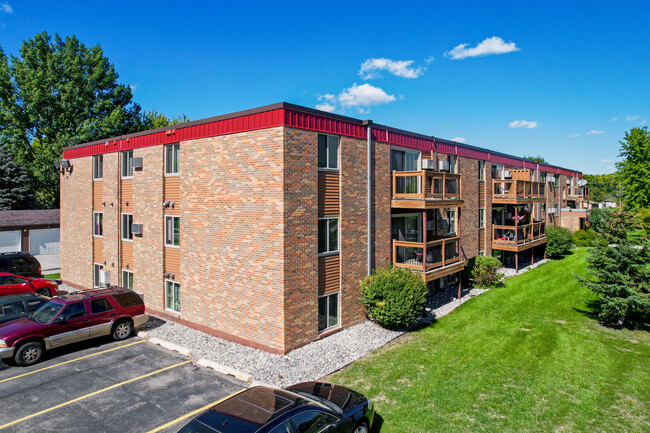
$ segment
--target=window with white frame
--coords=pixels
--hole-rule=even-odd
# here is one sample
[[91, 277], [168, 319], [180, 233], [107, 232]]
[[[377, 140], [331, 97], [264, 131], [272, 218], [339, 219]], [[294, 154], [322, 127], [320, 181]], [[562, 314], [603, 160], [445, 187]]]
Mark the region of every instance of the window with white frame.
[[122, 151], [122, 178], [129, 178], [133, 176], [133, 168], [132, 164], [133, 160], [133, 150], [127, 151]]
[[457, 171], [457, 166], [456, 168], [457, 162], [457, 156], [453, 155], [448, 155], [449, 171], [449, 173], [456, 173]]
[[180, 218], [177, 216], [165, 216], [165, 245], [169, 246], [180, 247]]
[[122, 287], [132, 290], [133, 290], [133, 272], [125, 270], [122, 270]]
[[180, 154], [180, 143], [165, 145], [165, 175], [174, 175], [179, 174], [180, 170], [180, 160], [179, 162]]
[[101, 212], [93, 212], [93, 233], [95, 237], [102, 237], [103, 235], [103, 213]]
[[479, 228], [484, 228], [485, 226], [485, 208], [479, 208]]
[[166, 299], [165, 308], [176, 312], [180, 312], [180, 283], [168, 280], [166, 280], [166, 284], [165, 297]]
[[121, 239], [125, 241], [132, 241], [133, 237], [132, 230], [133, 218], [133, 214], [122, 213], [122, 218], [121, 233], [122, 231]]
[[481, 160], [479, 160], [478, 163], [478, 177], [479, 181], [484, 181], [485, 179], [485, 161]]
[[320, 134], [318, 136], [318, 168], [321, 169], [338, 170], [339, 166], [339, 137], [337, 136]]
[[318, 330], [320, 332], [338, 325], [339, 323], [339, 293], [334, 293], [318, 297]]
[[449, 233], [451, 234], [455, 234], [456, 232], [456, 210], [448, 209], [447, 211], [448, 215], [449, 225]]
[[93, 273], [94, 277], [94, 287], [101, 287], [101, 274], [103, 271], [103, 266], [104, 265], [95, 263], [94, 265], [94, 269]]
[[93, 158], [93, 179], [96, 180], [102, 180], [103, 178], [103, 155], [95, 155]]
[[323, 218], [318, 220], [318, 250], [319, 254], [324, 254], [338, 252], [339, 236], [339, 218]]

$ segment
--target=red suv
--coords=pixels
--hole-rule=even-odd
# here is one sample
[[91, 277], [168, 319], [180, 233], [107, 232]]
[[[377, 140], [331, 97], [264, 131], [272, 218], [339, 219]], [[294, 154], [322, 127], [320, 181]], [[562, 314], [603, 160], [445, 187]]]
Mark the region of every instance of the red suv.
[[55, 296], [58, 292], [58, 285], [54, 281], [42, 278], [28, 277], [20, 276], [4, 272], [0, 272], [0, 296], [29, 292], [41, 294], [48, 297]]
[[148, 318], [142, 298], [131, 290], [114, 287], [114, 288], [90, 290], [54, 298], [30, 315], [0, 325], [0, 358], [5, 359], [13, 358], [17, 365], [26, 366], [34, 364], [42, 357], [44, 350], [58, 347], [96, 337], [111, 335], [116, 340], [127, 339], [132, 333], [133, 329], [147, 322]]

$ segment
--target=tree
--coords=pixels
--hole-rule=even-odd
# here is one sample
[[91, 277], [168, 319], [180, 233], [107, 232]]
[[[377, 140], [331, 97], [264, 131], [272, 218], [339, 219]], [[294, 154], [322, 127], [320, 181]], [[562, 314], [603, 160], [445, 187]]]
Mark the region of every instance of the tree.
[[557, 258], [562, 256], [568, 252], [573, 245], [573, 241], [571, 233], [569, 230], [563, 227], [555, 226], [550, 226], [546, 228], [547, 243], [546, 244], [546, 253], [549, 258]]
[[142, 115], [140, 120], [141, 124], [140, 130], [146, 130], [153, 129], [189, 122], [190, 120], [184, 113], [181, 116], [169, 118], [165, 115], [157, 112], [158, 111], [154, 109], [146, 112]]
[[5, 210], [26, 209], [32, 207], [32, 194], [29, 188], [30, 179], [25, 169], [14, 162], [11, 153], [0, 139], [0, 210]]
[[620, 194], [618, 188], [617, 180], [615, 174], [612, 173], [608, 174], [592, 175], [586, 174], [582, 176], [588, 183], [590, 199], [593, 201], [601, 202], [607, 199], [618, 199]]
[[114, 67], [105, 56], [99, 44], [88, 48], [74, 36], [63, 39], [57, 35], [53, 39], [46, 31], [24, 42], [20, 49], [20, 57], [11, 56], [11, 63], [0, 46], [0, 133], [14, 156], [16, 162], [28, 169], [39, 207], [54, 207], [58, 205], [59, 175], [53, 164], [54, 160], [61, 159], [63, 147], [141, 130], [140, 107], [133, 102], [130, 88], [126, 85], [117, 83], [118, 75]]
[[632, 209], [645, 208], [650, 207], [650, 134], [646, 126], [642, 128], [633, 128], [625, 134], [625, 141], [621, 141], [621, 151], [618, 155], [624, 159], [616, 164], [618, 171], [618, 178], [623, 187], [624, 193], [623, 201], [626, 206]]
[[503, 278], [504, 274], [498, 272], [502, 265], [502, 263], [496, 258], [488, 256], [483, 256], [479, 255], [472, 258], [467, 262], [467, 270], [470, 275], [471, 281], [475, 287], [484, 288], [494, 287], [500, 284], [501, 279]]
[[526, 159], [539, 163], [547, 164], [548, 163], [541, 155], [533, 156], [527, 156], [525, 154], [523, 158]]

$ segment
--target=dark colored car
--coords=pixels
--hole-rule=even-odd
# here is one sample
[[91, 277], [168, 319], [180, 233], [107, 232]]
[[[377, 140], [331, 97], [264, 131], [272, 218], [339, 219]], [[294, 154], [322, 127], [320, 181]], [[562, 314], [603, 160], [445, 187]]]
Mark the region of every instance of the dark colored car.
[[29, 314], [35, 311], [50, 300], [49, 298], [44, 296], [33, 293], [22, 293], [18, 294], [4, 296], [0, 296], [0, 324]]
[[39, 278], [43, 276], [41, 272], [41, 265], [35, 257], [28, 253], [24, 252], [8, 252], [6, 253], [0, 253], [0, 272], [5, 272], [21, 276], [34, 277]]
[[35, 364], [42, 356], [43, 351], [92, 338], [110, 335], [116, 340], [126, 339], [132, 334], [133, 328], [144, 324], [148, 319], [142, 297], [128, 289], [114, 287], [105, 289], [90, 290], [53, 298], [31, 314], [0, 325], [0, 358], [5, 359], [13, 358], [16, 364], [24, 366]]
[[305, 382], [282, 389], [278, 389], [262, 386], [256, 386], [234, 395], [204, 412], [184, 427], [180, 433], [329, 433], [368, 433], [374, 419], [374, 406], [368, 398], [357, 392], [343, 386], [317, 382]]
[[20, 276], [4, 272], [0, 272], [0, 296], [22, 293], [37, 293], [48, 297], [55, 296], [58, 292], [58, 284], [54, 281], [42, 278], [28, 277]]

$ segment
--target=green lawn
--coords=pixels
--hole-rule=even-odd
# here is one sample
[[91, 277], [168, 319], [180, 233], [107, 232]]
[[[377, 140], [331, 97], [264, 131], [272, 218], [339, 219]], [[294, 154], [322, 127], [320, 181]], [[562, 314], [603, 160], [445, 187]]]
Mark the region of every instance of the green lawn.
[[508, 279], [506, 285], [472, 299], [450, 314], [431, 325], [420, 329], [375, 352], [328, 379], [333, 382], [344, 384], [363, 392], [375, 401], [377, 412], [383, 420], [381, 433], [429, 432], [650, 432], [650, 334], [644, 331], [620, 331], [604, 328], [591, 318], [589, 304], [595, 297], [572, 277], [572, 271], [586, 276], [585, 249], [578, 249], [561, 260], [550, 262], [520, 276]]
[[53, 280], [60, 279], [60, 273], [52, 273], [54, 274], [50, 274], [44, 275], [44, 278], [51, 279]]

